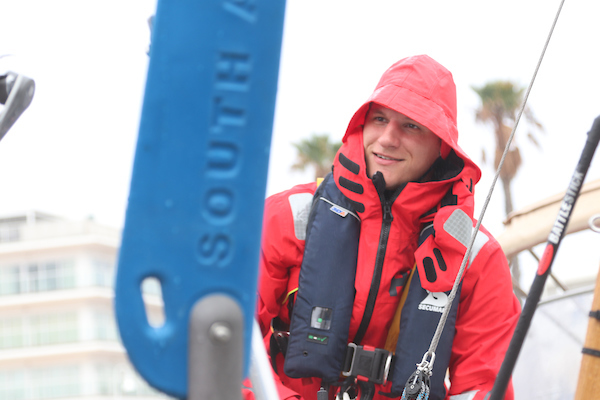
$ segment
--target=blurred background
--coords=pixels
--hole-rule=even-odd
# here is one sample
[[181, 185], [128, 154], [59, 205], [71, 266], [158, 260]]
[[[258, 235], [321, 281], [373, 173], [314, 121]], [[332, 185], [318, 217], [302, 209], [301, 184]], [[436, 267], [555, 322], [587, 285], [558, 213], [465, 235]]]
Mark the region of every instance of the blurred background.
[[[149, 17], [155, 12], [156, 0], [52, 0], [0, 0], [0, 71], [14, 71], [36, 80], [35, 99], [0, 143], [0, 399], [156, 397], [160, 395], [145, 385], [126, 362], [111, 315], [112, 283], [125, 212], [144, 89], [150, 41]], [[397, 0], [345, 1], [291, 0], [287, 2], [275, 119], [266, 196], [315, 179], [316, 169], [301, 155], [319, 140], [336, 146], [354, 112], [372, 92], [381, 74], [394, 62], [409, 55], [428, 54], [452, 71], [458, 89], [459, 144], [480, 166], [484, 175], [476, 189], [478, 216], [492, 181], [498, 131], [491, 121], [477, 121], [485, 107], [483, 89], [498, 82], [510, 83], [511, 93], [520, 99], [532, 76], [561, 1], [553, 0], [460, 1], [429, 0], [420, 2]], [[519, 150], [509, 181], [513, 212], [566, 190], [593, 121], [600, 113], [600, 56], [598, 50], [600, 3], [566, 1], [528, 101], [528, 118], [520, 121], [512, 151]], [[583, 294], [540, 306], [514, 376], [517, 398], [567, 399], [573, 397], [591, 301], [591, 291], [582, 290]], [[553, 269], [559, 283], [549, 281], [548, 298], [576, 289], [593, 287], [600, 264], [599, 235], [586, 230], [565, 237]], [[499, 181], [482, 223], [494, 234], [501, 237], [506, 225], [505, 191]], [[528, 291], [538, 263], [532, 254], [520, 253], [517, 287]], [[160, 301], [155, 284], [148, 282], [149, 317], [160, 319]], [[600, 180], [600, 161], [596, 155], [585, 182]], [[509, 130], [515, 113], [514, 106], [502, 119]], [[531, 250], [541, 257], [543, 245]]]

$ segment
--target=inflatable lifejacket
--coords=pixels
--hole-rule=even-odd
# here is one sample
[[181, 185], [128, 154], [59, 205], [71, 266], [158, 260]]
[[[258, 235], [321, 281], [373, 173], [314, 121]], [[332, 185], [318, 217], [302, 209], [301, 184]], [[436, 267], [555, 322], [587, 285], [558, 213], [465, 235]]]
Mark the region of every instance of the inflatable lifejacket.
[[[284, 373], [293, 378], [318, 377], [328, 384], [339, 382], [341, 376], [353, 377], [382, 385], [389, 379], [392, 383], [390, 395], [400, 396], [407, 380], [428, 350], [442, 312], [446, 306], [447, 292], [433, 293], [423, 289], [420, 268], [413, 268], [410, 279], [407, 273], [399, 286], [408, 286], [408, 290], [404, 289], [398, 321], [399, 329], [394, 355], [387, 350], [361, 345], [360, 340], [349, 340], [348, 335], [355, 291], [354, 284], [361, 224], [352, 202], [342, 194], [329, 174], [315, 192], [308, 222], [304, 254], [292, 314], [289, 339], [285, 353]], [[437, 348], [431, 381], [431, 399], [443, 399], [445, 395], [444, 378], [449, 364], [458, 305], [454, 304], [450, 312]], [[419, 246], [435, 233], [432, 224], [423, 230], [419, 238]], [[429, 255], [421, 252], [418, 256], [425, 260]]]

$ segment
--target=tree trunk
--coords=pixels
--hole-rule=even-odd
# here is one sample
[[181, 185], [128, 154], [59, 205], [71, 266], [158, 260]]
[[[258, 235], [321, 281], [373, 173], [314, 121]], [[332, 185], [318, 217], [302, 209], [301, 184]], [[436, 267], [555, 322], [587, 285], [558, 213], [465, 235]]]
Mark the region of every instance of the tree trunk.
[[511, 182], [509, 179], [508, 179], [501, 178], [504, 193], [505, 205], [505, 213], [507, 217], [513, 210], [512, 193], [510, 186]]
[[[510, 179], [501, 178], [504, 193], [505, 207], [505, 212], [507, 217], [513, 210], [512, 192], [510, 187], [511, 181]], [[516, 282], [519, 286], [521, 285], [520, 278], [521, 278], [519, 261], [518, 259], [518, 255], [514, 255], [509, 261], [514, 282]]]

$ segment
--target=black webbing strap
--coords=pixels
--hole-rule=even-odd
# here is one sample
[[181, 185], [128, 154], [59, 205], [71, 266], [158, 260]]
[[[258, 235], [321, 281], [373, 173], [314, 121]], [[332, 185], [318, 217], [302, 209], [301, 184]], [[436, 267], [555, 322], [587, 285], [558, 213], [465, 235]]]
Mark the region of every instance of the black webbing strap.
[[585, 354], [597, 357], [600, 357], [600, 350], [597, 350], [583, 347], [585, 348], [582, 349], [582, 353]]
[[[585, 354], [597, 357], [600, 357], [600, 350], [592, 349], [584, 347], [582, 350], [582, 353]], [[594, 318], [599, 321], [600, 321], [600, 310], [589, 311], [589, 317]]]
[[589, 312], [589, 316], [596, 319], [600, 321], [600, 310], [594, 310], [596, 311], [591, 311]]
[[271, 322], [271, 328], [272, 334], [270, 340], [269, 350], [270, 350], [269, 354], [271, 359], [271, 363], [274, 371], [278, 373], [277, 363], [276, 361], [277, 355], [281, 353], [285, 359], [287, 351], [287, 347], [289, 339], [289, 326], [282, 321], [279, 317], [275, 317]]

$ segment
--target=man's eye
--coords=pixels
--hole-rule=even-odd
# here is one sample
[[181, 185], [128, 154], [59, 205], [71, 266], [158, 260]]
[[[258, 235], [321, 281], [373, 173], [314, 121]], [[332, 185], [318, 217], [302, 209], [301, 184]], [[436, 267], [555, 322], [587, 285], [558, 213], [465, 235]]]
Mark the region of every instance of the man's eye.
[[419, 126], [412, 124], [407, 124], [407, 128], [408, 127], [411, 129], [418, 129], [416, 130], [420, 129]]
[[374, 120], [378, 122], [385, 122], [385, 118], [380, 116], [376, 116], [375, 118], [374, 116]]

